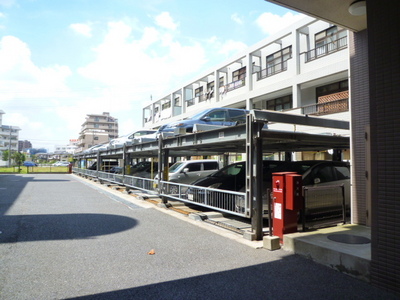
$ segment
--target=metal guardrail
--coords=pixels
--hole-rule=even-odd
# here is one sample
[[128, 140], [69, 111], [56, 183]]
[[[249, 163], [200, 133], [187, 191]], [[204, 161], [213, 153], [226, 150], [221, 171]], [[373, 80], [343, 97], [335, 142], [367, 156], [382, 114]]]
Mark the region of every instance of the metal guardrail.
[[[249, 202], [246, 198], [246, 193], [190, 185], [165, 181], [161, 181], [145, 178], [104, 172], [77, 168], [73, 168], [73, 172], [87, 176], [114, 183], [131, 188], [137, 189], [164, 197], [181, 201], [187, 203], [192, 203], [200, 206], [227, 213], [243, 217], [249, 217]], [[330, 186], [310, 187], [304, 187], [304, 195], [305, 207], [302, 219], [304, 229], [307, 221], [314, 220], [326, 220], [336, 216], [342, 217], [343, 223], [346, 223], [346, 215], [347, 209], [345, 201], [345, 190], [344, 185], [334, 185]]]
[[202, 187], [165, 181], [160, 181], [161, 189], [160, 196], [163, 196], [181, 201], [194, 204], [235, 215], [244, 217], [248, 217], [249, 206], [246, 200], [246, 193]]
[[304, 211], [302, 219], [303, 227], [304, 229], [307, 222], [312, 221], [324, 221], [337, 217], [341, 218], [344, 225], [346, 222], [346, 217], [347, 209], [345, 199], [345, 190], [344, 183], [340, 185], [325, 186], [313, 187], [304, 187]]
[[186, 184], [175, 183], [166, 181], [160, 181], [160, 188], [158, 188], [158, 180], [104, 172], [77, 168], [73, 168], [73, 172], [79, 174], [118, 184], [124, 186], [145, 191], [154, 194], [188, 203], [192, 203], [200, 206], [212, 208], [212, 209], [244, 217], [248, 217], [249, 206], [246, 200], [246, 193], [238, 192], [202, 187], [194, 186]]

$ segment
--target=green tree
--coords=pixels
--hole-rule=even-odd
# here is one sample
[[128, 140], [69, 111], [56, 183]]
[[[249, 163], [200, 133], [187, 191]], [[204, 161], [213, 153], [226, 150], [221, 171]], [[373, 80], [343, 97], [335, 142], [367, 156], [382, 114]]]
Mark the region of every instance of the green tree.
[[2, 160], [4, 161], [8, 161], [9, 157], [9, 150], [4, 150], [2, 153]]
[[18, 167], [20, 167], [26, 159], [26, 158], [25, 154], [24, 154], [20, 152], [16, 152], [14, 153], [13, 153], [11, 157], [13, 158]]

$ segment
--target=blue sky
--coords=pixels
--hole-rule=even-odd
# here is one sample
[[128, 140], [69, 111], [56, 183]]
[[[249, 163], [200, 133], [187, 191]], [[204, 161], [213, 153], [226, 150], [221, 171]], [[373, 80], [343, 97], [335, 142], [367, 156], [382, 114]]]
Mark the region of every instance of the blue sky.
[[0, 109], [4, 111], [3, 124], [20, 126], [20, 139], [32, 141], [33, 147], [43, 147], [53, 151], [54, 145], [68, 144], [69, 139], [77, 139], [86, 114], [108, 112], [119, 119], [120, 136], [141, 128], [142, 105], [152, 97], [157, 100], [190, 80], [200, 77], [203, 73], [237, 53], [256, 43], [300, 18], [300, 14], [262, 0], [198, 1], [186, 0], [0, 0]]

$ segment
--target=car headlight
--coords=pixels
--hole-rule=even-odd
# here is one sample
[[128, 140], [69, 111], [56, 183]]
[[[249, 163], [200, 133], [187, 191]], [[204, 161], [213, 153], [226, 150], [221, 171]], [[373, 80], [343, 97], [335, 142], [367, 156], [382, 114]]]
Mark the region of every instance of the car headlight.
[[222, 183], [215, 183], [211, 185], [210, 184], [209, 188], [217, 188], [215, 189], [219, 188], [219, 185], [220, 187]]

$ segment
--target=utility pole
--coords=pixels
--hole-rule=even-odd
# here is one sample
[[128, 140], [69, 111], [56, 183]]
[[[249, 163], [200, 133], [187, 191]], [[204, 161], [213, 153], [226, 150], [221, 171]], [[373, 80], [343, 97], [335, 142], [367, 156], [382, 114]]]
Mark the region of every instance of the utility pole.
[[11, 165], [11, 138], [12, 130], [12, 126], [10, 126], [9, 139], [9, 149], [8, 162], [8, 166], [10, 169]]

